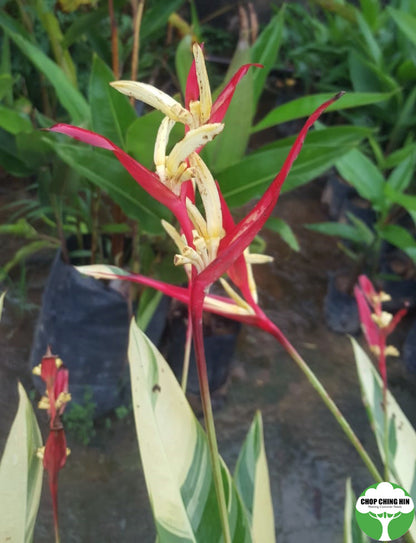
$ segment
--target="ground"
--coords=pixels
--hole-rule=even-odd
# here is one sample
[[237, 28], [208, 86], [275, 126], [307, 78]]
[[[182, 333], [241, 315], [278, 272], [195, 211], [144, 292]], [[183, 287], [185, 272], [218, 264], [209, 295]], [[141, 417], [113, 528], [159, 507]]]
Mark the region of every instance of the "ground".
[[[279, 543], [334, 543], [343, 541], [343, 514], [345, 481], [350, 475], [357, 494], [373, 482], [360, 459], [303, 375], [274, 340], [258, 330], [245, 328], [239, 339], [224, 403], [215, 411], [220, 450], [232, 470], [242, 442], [256, 409], [260, 409], [263, 415], [277, 533]], [[322, 182], [318, 181], [307, 187], [282, 196], [274, 213], [289, 222], [299, 237], [301, 250], [298, 254], [289, 249], [275, 234], [266, 233], [267, 250], [275, 259], [274, 263], [256, 267], [261, 305], [298, 349], [322, 381], [374, 458], [378, 458], [376, 447], [361, 400], [351, 347], [347, 337], [329, 331], [323, 321], [323, 306], [328, 274], [345, 263], [334, 240], [329, 240], [303, 228], [302, 223], [326, 220], [326, 212], [320, 201]], [[139, 459], [132, 414], [119, 419], [110, 416], [111, 424], [102, 420], [89, 446], [84, 446], [69, 435], [68, 440], [72, 453], [60, 477], [60, 518], [63, 543], [95, 541], [110, 542], [119, 541], [149, 543], [154, 541], [154, 528]], [[15, 289], [10, 290], [2, 322], [0, 376], [1, 389], [0, 447], [3, 447], [15, 408], [17, 378], [21, 379], [26, 387], [30, 387], [29, 354], [42, 292], [53, 254], [44, 252], [28, 261], [24, 289], [24, 302]], [[404, 370], [399, 359], [389, 364], [391, 390], [415, 425], [416, 421], [416, 396], [414, 383]], [[34, 543], [51, 541], [52, 527], [51, 505], [47, 485], [44, 485]], [[0, 189], [0, 206], [27, 196], [28, 183], [2, 177]], [[2, 240], [1, 264], [9, 259], [23, 242], [3, 235]], [[46, 431], [45, 419], [40, 419], [42, 430]], [[2, 209], [2, 221], [8, 212]]]

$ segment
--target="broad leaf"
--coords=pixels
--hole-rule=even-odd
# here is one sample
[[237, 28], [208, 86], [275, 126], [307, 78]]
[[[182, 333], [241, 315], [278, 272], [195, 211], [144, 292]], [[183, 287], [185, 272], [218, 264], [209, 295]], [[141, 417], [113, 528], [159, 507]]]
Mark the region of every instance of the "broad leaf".
[[413, 152], [412, 154], [408, 156], [399, 164], [396, 167], [391, 173], [387, 181], [389, 186], [396, 191], [401, 192], [405, 191], [408, 187], [414, 175], [415, 167], [416, 153]]
[[300, 247], [297, 238], [289, 224], [283, 220], [276, 217], [272, 217], [267, 220], [265, 227], [279, 234], [284, 241], [295, 251], [300, 252]]
[[32, 124], [27, 116], [13, 109], [0, 105], [0, 127], [8, 132], [13, 135], [17, 135], [18, 133], [25, 132], [29, 133], [33, 132], [33, 128]]
[[[258, 124], [254, 126], [252, 132], [257, 132], [266, 128], [296, 119], [309, 116], [318, 106], [333, 96], [333, 93], [323, 93], [303, 97], [293, 100], [275, 108], [264, 117]], [[392, 93], [349, 92], [341, 98], [328, 107], [327, 112], [340, 110], [363, 106], [387, 100], [392, 96]]]
[[336, 166], [341, 176], [357, 190], [361, 197], [370, 201], [376, 209], [381, 209], [384, 202], [384, 187], [385, 183], [383, 175], [380, 171], [362, 152], [357, 149], [353, 149], [336, 162]]
[[127, 97], [123, 95], [111, 87], [109, 83], [114, 80], [114, 75], [110, 68], [96, 55], [94, 55], [89, 86], [89, 96], [91, 107], [92, 125], [92, 129], [96, 132], [108, 138], [121, 148], [125, 149], [125, 140], [127, 129], [137, 118], [133, 108], [130, 104]]
[[[416, 432], [390, 392], [388, 390], [387, 398], [389, 452], [388, 465], [390, 473], [390, 481], [395, 482], [408, 491], [414, 502], [416, 498]], [[375, 435], [380, 455], [384, 463], [385, 458], [384, 445], [384, 415], [382, 406], [383, 390], [383, 385], [379, 374], [367, 355], [354, 338], [351, 339], [355, 357], [364, 405], [366, 407], [370, 422]], [[416, 533], [416, 523], [413, 522], [410, 532], [415, 539]]]
[[416, 17], [404, 11], [388, 7], [388, 10], [393, 19], [400, 29], [413, 44], [416, 45], [416, 36], [415, 32], [416, 26]]
[[357, 522], [355, 513], [356, 497], [352, 489], [350, 477], [346, 482], [346, 491], [344, 513], [344, 543], [368, 543], [369, 539], [360, 528]]
[[149, 6], [145, 11], [141, 27], [141, 40], [146, 40], [150, 35], [159, 30], [167, 24], [170, 15], [177, 10], [184, 2], [184, 0], [153, 0]]
[[0, 100], [2, 100], [6, 97], [9, 96], [13, 86], [13, 79], [11, 75], [7, 73], [3, 73], [5, 74], [0, 74]]
[[[134, 413], [141, 458], [148, 491], [153, 511], [159, 542], [219, 543], [222, 539], [218, 509], [209, 457], [206, 435], [193, 413], [171, 369], [154, 346], [132, 321], [130, 333], [129, 355]], [[247, 543], [252, 541], [249, 523], [246, 512], [229, 473], [223, 463], [222, 471], [233, 543]]]
[[[220, 172], [215, 172], [225, 198], [230, 206], [235, 206], [245, 204], [252, 198], [263, 194], [264, 190], [281, 169], [295, 138], [285, 138], [252, 153], [236, 164]], [[310, 181], [323, 173], [333, 165], [337, 160], [354, 147], [365, 137], [369, 134], [369, 130], [358, 127], [344, 127], [340, 126], [311, 131], [308, 135], [303, 148], [299, 156], [296, 160], [282, 189], [283, 193]]]
[[273, 507], [271, 497], [269, 476], [267, 462], [264, 445], [263, 428], [262, 418], [260, 412], [257, 412], [239, 455], [236, 466], [234, 478], [239, 493], [248, 512], [252, 527], [253, 541], [260, 543], [265, 542], [271, 543], [275, 541], [275, 533]]
[[348, 224], [335, 222], [321, 222], [323, 223], [310, 224], [304, 225], [308, 229], [325, 235], [334, 236], [349, 240], [354, 242], [360, 244], [362, 240], [360, 233], [356, 227]]
[[43, 73], [55, 90], [60, 102], [70, 115], [72, 120], [76, 124], [88, 124], [89, 117], [90, 113], [88, 104], [82, 95], [72, 84], [60, 67], [56, 64], [38, 48], [20, 34], [10, 30], [8, 18], [4, 13], [0, 13], [0, 24], [7, 35], [13, 40], [15, 44], [42, 74]]
[[270, 21], [261, 33], [251, 48], [251, 62], [263, 65], [263, 69], [256, 69], [253, 73], [253, 78], [254, 104], [256, 107], [262, 92], [266, 81], [270, 71], [276, 62], [278, 53], [283, 36], [284, 5], [275, 16]]
[[[254, 67], [249, 69], [247, 73], [240, 81], [224, 118], [224, 129], [209, 145], [204, 148], [202, 155], [206, 160], [207, 164], [211, 170], [216, 171], [223, 169], [241, 160], [246, 151], [251, 129], [254, 112], [253, 93], [253, 71], [261, 68]], [[228, 82], [241, 66], [250, 63], [250, 50], [247, 43], [240, 41], [230, 65], [225, 81]]]
[[387, 241], [400, 249], [404, 252], [416, 263], [416, 241], [412, 234], [406, 229], [398, 225], [392, 224], [388, 224], [383, 226], [379, 227], [379, 234], [381, 238]]
[[39, 505], [43, 473], [42, 462], [36, 456], [37, 449], [42, 446], [40, 431], [31, 405], [20, 382], [18, 386], [19, 398], [19, 404], [15, 419], [11, 428], [0, 465], [0, 509], [1, 513], [0, 534], [0, 541], [18, 543], [30, 543], [33, 538], [33, 532]]
[[182, 38], [176, 50], [175, 59], [175, 63], [176, 73], [178, 77], [183, 96], [185, 96], [186, 84], [187, 79], [190, 68], [192, 64], [193, 59], [192, 50], [192, 35], [187, 35]]
[[138, 220], [145, 231], [152, 233], [161, 233], [163, 230], [160, 224], [160, 218], [169, 218], [169, 214], [165, 208], [159, 204], [144, 191], [124, 169], [111, 153], [79, 145], [54, 142], [53, 148], [60, 158], [78, 173], [103, 190], [121, 207], [128, 217]]

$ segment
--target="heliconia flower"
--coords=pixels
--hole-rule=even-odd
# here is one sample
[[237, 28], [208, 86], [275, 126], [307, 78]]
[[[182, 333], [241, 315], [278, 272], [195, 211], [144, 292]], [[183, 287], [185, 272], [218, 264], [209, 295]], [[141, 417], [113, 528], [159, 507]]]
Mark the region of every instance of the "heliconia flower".
[[59, 471], [65, 466], [67, 457], [71, 453], [67, 447], [65, 434], [63, 428], [50, 431], [48, 438], [44, 447], [38, 450], [38, 456], [42, 458], [44, 470], [48, 473], [49, 485], [52, 501], [54, 522], [55, 534], [55, 541], [59, 543], [58, 505], [58, 481]]
[[60, 470], [64, 467], [69, 451], [66, 445], [66, 439], [61, 418], [66, 405], [71, 398], [68, 389], [68, 371], [63, 364], [62, 360], [51, 353], [50, 346], [47, 351], [40, 364], [33, 369], [33, 373], [40, 376], [45, 382], [46, 386], [46, 393], [41, 399], [38, 405], [39, 409], [47, 409], [49, 416], [49, 435], [47, 440], [45, 446], [38, 450], [38, 455], [43, 461], [43, 465], [48, 474], [50, 491], [52, 499], [55, 533], [55, 541], [59, 543], [58, 512], [58, 503], [57, 499], [58, 487], [58, 475]]
[[46, 386], [46, 393], [39, 402], [38, 407], [41, 409], [47, 409], [49, 416], [51, 429], [63, 427], [59, 419], [71, 397], [68, 391], [68, 370], [65, 368], [61, 359], [51, 353], [50, 346], [47, 351], [40, 364], [33, 368], [33, 373], [41, 377]]
[[176, 122], [181, 122], [189, 128], [196, 128], [207, 123], [217, 123], [222, 121], [233, 96], [238, 83], [251, 66], [262, 67], [258, 64], [248, 64], [241, 67], [225, 87], [213, 105], [212, 103], [211, 90], [202, 49], [196, 42], [193, 46], [194, 59], [189, 73], [186, 88], [185, 107], [170, 96], [149, 84], [133, 81], [115, 81], [110, 84], [120, 92], [143, 102], [160, 111], [170, 119]]
[[390, 296], [383, 292], [377, 292], [369, 279], [365, 275], [361, 275], [358, 279], [358, 284], [354, 288], [354, 293], [357, 303], [362, 328], [367, 342], [372, 352], [377, 356], [378, 360], [379, 370], [383, 380], [384, 392], [387, 387], [387, 377], [386, 356], [398, 356], [399, 352], [393, 345], [386, 346], [387, 337], [391, 334], [397, 325], [407, 312], [405, 308], [398, 311], [394, 316], [382, 309], [382, 303], [391, 300]]

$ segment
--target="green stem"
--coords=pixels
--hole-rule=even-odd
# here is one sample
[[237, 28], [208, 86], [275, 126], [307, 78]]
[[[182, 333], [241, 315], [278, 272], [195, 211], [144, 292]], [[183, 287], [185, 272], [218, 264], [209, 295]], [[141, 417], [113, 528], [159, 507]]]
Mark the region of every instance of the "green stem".
[[201, 399], [208, 442], [210, 458], [219, 511], [224, 543], [231, 543], [231, 537], [227, 507], [221, 471], [221, 467], [210, 394], [203, 339], [202, 312], [204, 294], [196, 292], [193, 288], [191, 296], [190, 312], [191, 316], [195, 351]]
[[309, 382], [321, 398], [335, 418], [349, 440], [356, 450], [376, 482], [382, 482], [383, 479], [377, 468], [360, 441], [351, 427], [319, 380], [302, 357], [274, 324], [269, 321], [268, 328], [263, 328], [269, 331], [282, 345], [304, 374]]

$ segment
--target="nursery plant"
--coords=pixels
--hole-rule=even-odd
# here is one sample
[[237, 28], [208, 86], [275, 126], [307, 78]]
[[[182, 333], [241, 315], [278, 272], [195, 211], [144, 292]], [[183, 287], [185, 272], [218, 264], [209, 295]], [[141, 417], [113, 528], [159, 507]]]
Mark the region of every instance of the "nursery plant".
[[[79, 239], [84, 232], [91, 232], [95, 241], [103, 233], [114, 234], [131, 232], [131, 224], [137, 222], [142, 246], [149, 237], [161, 236], [160, 218], [169, 219], [169, 213], [128, 177], [114, 157], [66, 142], [53, 142], [49, 136], [36, 129], [50, 127], [54, 116], [96, 131], [109, 138], [149, 168], [152, 153], [151, 144], [162, 118], [158, 112], [147, 113], [138, 118], [129, 102], [106, 86], [114, 78], [115, 50], [99, 46], [100, 41], [91, 29], [92, 23], [101, 24], [108, 14], [103, 7], [80, 16], [66, 30], [53, 14], [46, 15], [45, 3], [37, 2], [30, 12], [31, 19], [19, 21], [9, 15], [5, 9], [0, 14], [0, 24], [3, 31], [2, 67], [1, 74], [5, 83], [2, 110], [1, 162], [6, 169], [15, 175], [27, 175], [36, 171], [39, 206], [32, 209], [22, 206], [14, 219], [30, 216], [36, 223], [24, 224], [23, 230], [31, 232], [31, 241], [18, 258], [23, 258], [43, 245], [38, 231], [47, 230], [55, 246], [59, 243], [64, 247], [64, 237], [75, 233]], [[231, 207], [245, 203], [255, 196], [259, 196], [282, 163], [294, 140], [287, 138], [253, 150], [245, 156], [258, 105], [270, 71], [273, 67], [282, 41], [284, 9], [274, 16], [252, 45], [243, 24], [238, 46], [222, 85], [213, 95], [217, 96], [223, 86], [243, 63], [260, 63], [265, 67], [260, 74], [247, 74], [237, 91], [236, 100], [228, 112], [225, 132], [201, 153], [212, 172], [223, 179], [223, 193]], [[335, 160], [370, 134], [367, 128], [348, 126], [335, 126], [314, 133], [306, 145], [305, 152], [294, 168], [284, 191], [306, 183], [329, 168]], [[55, 113], [36, 102], [21, 106], [11, 52], [16, 47], [33, 68], [40, 81], [46, 81], [45, 90], [47, 95], [53, 90]], [[135, 37], [139, 28], [142, 41], [158, 32], [180, 2], [156, 3], [143, 11], [143, 25], [135, 24]], [[94, 46], [91, 71], [88, 84], [77, 82], [82, 65], [77, 55], [70, 57], [70, 45], [81, 36], [86, 36]], [[192, 61], [190, 41], [192, 36], [188, 33], [178, 45], [175, 60], [180, 85], [183, 93], [187, 71]], [[356, 107], [386, 99], [383, 93], [352, 93], [341, 107]], [[61, 49], [63, 54], [52, 59], [44, 52], [45, 34], [35, 35], [29, 29], [39, 27], [39, 22], [44, 27], [52, 50]], [[286, 224], [275, 221], [268, 225], [277, 230], [294, 248], [293, 235]], [[300, 115], [308, 115], [330, 95], [311, 97]], [[115, 219], [103, 191], [121, 208], [128, 220]], [[171, 145], [181, 137], [176, 125], [172, 130]], [[294, 101], [289, 116], [299, 116], [299, 104]], [[259, 121], [254, 131], [264, 130], [270, 123]], [[125, 47], [122, 65], [126, 64], [128, 47]], [[15, 228], [16, 233], [22, 232], [22, 220]], [[103, 251], [94, 256], [103, 262]], [[97, 213], [105, 204], [107, 213]], [[6, 272], [17, 263], [14, 259], [7, 268]], [[112, 181], [115, 176], [120, 180], [116, 186]], [[245, 111], [245, 116], [239, 115], [241, 106]], [[83, 50], [82, 59], [88, 54]]]
[[[100, 149], [96, 154], [103, 170], [108, 169], [108, 156], [131, 176], [149, 201], [153, 199], [169, 211], [162, 225], [177, 247], [174, 265], [184, 267], [187, 286], [181, 287], [142, 275], [107, 266], [82, 267], [82, 273], [106, 279], [118, 278], [155, 288], [183, 302], [188, 308], [187, 352], [194, 341], [205, 430], [198, 422], [186, 400], [186, 363], [181, 387], [163, 359], [133, 320], [130, 331], [129, 357], [134, 414], [142, 463], [159, 541], [275, 541], [275, 532], [261, 417], [257, 413], [240, 454], [233, 477], [219, 455], [206, 368], [202, 323], [203, 311], [209, 311], [258, 327], [276, 338], [303, 372], [334, 416], [377, 482], [383, 480], [376, 466], [333, 401], [301, 356], [281, 331], [259, 307], [252, 265], [267, 261], [268, 257], [251, 253], [250, 245], [273, 211], [284, 183], [303, 145], [308, 131], [326, 109], [341, 98], [342, 92], [328, 99], [313, 111], [297, 137], [271, 149], [271, 153], [288, 153], [281, 161], [281, 168], [261, 197], [243, 219], [235, 223], [222, 189], [222, 178], [233, 166], [218, 170], [218, 184], [200, 153], [209, 161], [209, 149], [231, 120], [225, 116], [238, 85], [261, 67], [249, 62], [239, 68], [216, 98], [212, 97], [202, 49], [196, 43], [193, 47], [193, 58], [186, 81], [184, 105], [153, 86], [133, 81], [114, 81], [112, 87], [161, 111], [162, 115], [153, 150], [155, 172], [123, 150], [119, 140], [113, 142], [106, 133], [102, 134], [81, 127], [60, 123], [50, 128], [49, 141], [60, 150], [59, 155], [64, 157], [66, 148], [75, 168], [80, 166], [74, 157], [91, 156], [84, 146], [56, 139], [59, 133]], [[7, 531], [29, 526], [26, 536], [19, 532], [15, 541], [30, 540], [37, 508], [37, 496], [33, 489], [33, 479], [39, 484], [40, 463], [33, 454], [40, 443], [27, 438], [28, 448], [22, 451], [26, 468], [18, 474], [8, 471], [20, 429], [13, 427], [0, 467], [6, 492], [15, 487], [13, 477], [20, 476], [19, 496], [21, 505], [31, 504], [27, 515], [22, 506], [11, 513]], [[59, 369], [50, 352], [46, 358], [53, 358], [49, 368], [53, 375], [47, 383], [51, 433], [56, 432], [63, 406], [54, 403], [59, 391], [67, 393], [67, 376], [56, 391]], [[66, 457], [61, 432], [59, 449], [48, 448], [49, 438], [44, 453], [44, 465], [54, 483]], [[16, 424], [22, 424], [26, 436], [33, 424], [31, 416], [22, 414], [28, 404], [22, 395], [20, 414]], [[211, 286], [219, 280], [225, 292], [221, 296], [210, 293]], [[407, 447], [399, 425], [395, 430], [400, 447]], [[112, 170], [111, 183], [116, 188], [119, 182], [118, 170]], [[410, 479], [399, 479], [409, 489], [414, 487], [414, 473]], [[180, 126], [179, 140], [170, 141], [170, 134]], [[256, 191], [269, 177], [266, 173], [255, 186]], [[132, 196], [129, 200], [131, 206], [144, 204]], [[312, 154], [326, 146], [317, 145]], [[414, 431], [405, 427], [413, 439]], [[109, 173], [103, 171], [104, 182]], [[56, 541], [60, 537], [56, 527]]]
[[[63, 134], [111, 152], [149, 193], [173, 212], [180, 230], [165, 222], [164, 227], [177, 246], [176, 265], [184, 265], [187, 271], [188, 287], [179, 287], [107, 266], [83, 267], [81, 271], [97, 277], [120, 278], [150, 286], [178, 299], [187, 305], [189, 314], [188, 342], [194, 341], [206, 433], [198, 424], [185, 398], [186, 378], [182, 390], [165, 362], [140, 330], [132, 323], [129, 353], [134, 411], [142, 461], [159, 539], [169, 541], [180, 538], [192, 541], [219, 540], [222, 535], [224, 541], [274, 541], [274, 526], [260, 415], [256, 417], [238, 460], [233, 479], [219, 457], [207, 378], [202, 331], [202, 312], [211, 311], [256, 326], [273, 335], [285, 348], [327, 405], [355, 447], [376, 481], [383, 480], [377, 468], [330, 397], [297, 351], [258, 306], [256, 288], [251, 269], [252, 263], [265, 261], [265, 257], [250, 254], [249, 245], [272, 211], [289, 170], [300, 151], [308, 130], [321, 114], [340, 94], [321, 105], [307, 121], [296, 140], [280, 172], [252, 210], [239, 223], [235, 223], [218, 185], [197, 152], [222, 130], [222, 121], [241, 74], [258, 67], [244, 66], [216, 100], [212, 103], [202, 49], [194, 44], [194, 59], [188, 78], [185, 106], [148, 84], [125, 81], [113, 82], [114, 87], [158, 107], [166, 115], [159, 128], [154, 154], [156, 173], [151, 172], [103, 136], [75, 126], [59, 124], [51, 128], [52, 132]], [[185, 125], [185, 136], [167, 155], [166, 148], [170, 131], [176, 121]], [[209, 293], [210, 286], [220, 279], [226, 295], [218, 296]], [[233, 286], [223, 278], [226, 273]], [[197, 207], [199, 197], [202, 205]]]

